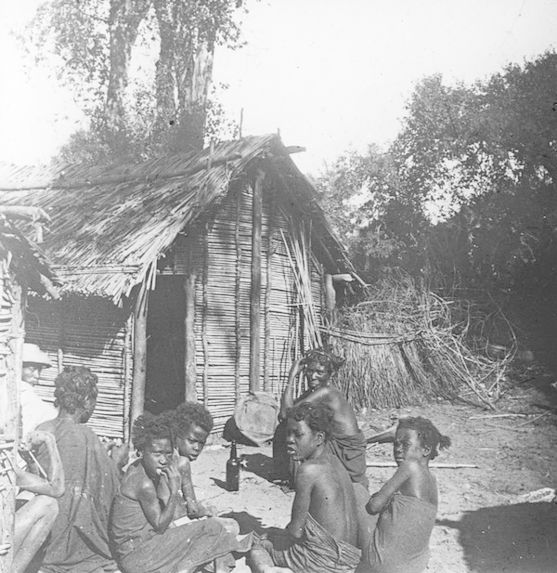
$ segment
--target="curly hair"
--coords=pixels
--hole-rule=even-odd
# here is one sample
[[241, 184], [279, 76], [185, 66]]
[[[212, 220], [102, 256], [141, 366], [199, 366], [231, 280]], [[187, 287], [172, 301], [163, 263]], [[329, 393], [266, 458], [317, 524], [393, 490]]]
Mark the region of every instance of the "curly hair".
[[158, 439], [168, 439], [172, 441], [172, 434], [169, 414], [165, 412], [158, 415], [154, 415], [147, 412], [138, 417], [134, 422], [132, 432], [132, 442], [137, 451], [143, 451], [148, 443]]
[[301, 402], [286, 411], [286, 419], [292, 419], [296, 421], [305, 421], [310, 428], [314, 431], [323, 431], [327, 440], [332, 432], [332, 422], [334, 414], [330, 407], [322, 403]]
[[62, 372], [57, 376], [54, 382], [55, 386], [54, 397], [55, 395], [55, 406], [63, 409], [71, 414], [75, 413], [77, 409], [86, 407], [88, 401], [96, 400], [98, 392], [97, 387], [98, 378], [89, 368], [82, 366], [66, 366]]
[[310, 364], [318, 364], [323, 366], [330, 375], [334, 373], [345, 363], [345, 358], [338, 356], [324, 348], [318, 348], [316, 349], [311, 349], [304, 354], [303, 360], [303, 364], [307, 365]]
[[188, 432], [192, 425], [196, 425], [200, 427], [208, 433], [210, 433], [213, 427], [213, 419], [211, 414], [202, 404], [194, 402], [184, 402], [177, 407], [172, 413], [172, 418], [173, 430], [176, 436], [182, 437]]
[[396, 429], [403, 428], [412, 429], [416, 431], [422, 447], [429, 447], [431, 451], [429, 458], [431, 461], [439, 454], [438, 449], [446, 449], [451, 445], [451, 441], [449, 437], [442, 435], [430, 420], [420, 416], [412, 417], [401, 418]]

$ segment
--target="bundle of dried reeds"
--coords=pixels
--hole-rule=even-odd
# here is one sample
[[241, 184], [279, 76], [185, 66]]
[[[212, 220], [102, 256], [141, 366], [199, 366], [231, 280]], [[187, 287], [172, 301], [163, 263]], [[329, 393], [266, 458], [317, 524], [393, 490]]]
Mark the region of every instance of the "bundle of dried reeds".
[[504, 376], [510, 357], [494, 360], [473, 351], [467, 341], [467, 325], [453, 320], [450, 302], [420, 288], [408, 277], [398, 277], [384, 281], [371, 292], [367, 299], [352, 307], [343, 309], [335, 326], [322, 330], [327, 334], [334, 349], [346, 357], [346, 363], [337, 375], [337, 382], [357, 410], [366, 407], [396, 407], [419, 403], [436, 396], [449, 397], [459, 396], [487, 408], [493, 408], [499, 385]]

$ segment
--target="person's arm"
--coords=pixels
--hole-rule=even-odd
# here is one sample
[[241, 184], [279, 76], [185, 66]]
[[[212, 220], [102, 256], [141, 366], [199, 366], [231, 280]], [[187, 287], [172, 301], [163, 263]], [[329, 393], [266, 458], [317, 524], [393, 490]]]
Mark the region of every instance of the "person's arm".
[[187, 516], [193, 519], [202, 517], [208, 514], [203, 505], [199, 502], [197, 500], [191, 476], [191, 466], [190, 461], [186, 458], [180, 456], [178, 467], [181, 478], [181, 488], [183, 499], [185, 500], [187, 508]]
[[180, 498], [179, 490], [180, 486], [180, 475], [174, 463], [162, 471], [164, 472], [160, 479], [167, 479], [170, 492], [170, 495], [166, 504], [162, 510], [156, 489], [152, 481], [148, 478], [144, 479], [137, 494], [137, 498], [139, 502], [147, 520], [157, 533], [164, 533], [174, 518], [174, 514], [179, 502]]
[[399, 490], [404, 483], [412, 476], [412, 470], [410, 464], [406, 463], [402, 463], [398, 468], [394, 475], [386, 482], [380, 490], [371, 496], [366, 506], [367, 512], [373, 515], [378, 514], [386, 508], [395, 492]]
[[284, 420], [286, 417], [286, 411], [293, 406], [295, 401], [294, 394], [296, 385], [296, 381], [299, 374], [303, 369], [303, 358], [298, 358], [292, 365], [290, 369], [287, 382], [281, 400], [281, 405], [279, 415], [279, 420]]
[[287, 532], [296, 539], [301, 539], [310, 505], [313, 486], [315, 476], [309, 467], [302, 463], [297, 473], [295, 483], [295, 497], [293, 503], [290, 521], [286, 528]]
[[37, 494], [58, 498], [64, 494], [64, 471], [54, 435], [48, 432], [40, 431], [34, 431], [29, 434], [27, 444], [29, 448], [37, 448], [42, 445], [46, 448], [49, 458], [49, 474], [48, 478], [44, 478], [33, 473], [16, 468], [16, 484], [21, 488]]

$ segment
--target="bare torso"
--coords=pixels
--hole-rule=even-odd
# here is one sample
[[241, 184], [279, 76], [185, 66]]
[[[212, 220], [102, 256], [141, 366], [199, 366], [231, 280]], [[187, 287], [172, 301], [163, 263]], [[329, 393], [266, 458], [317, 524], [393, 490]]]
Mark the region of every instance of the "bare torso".
[[309, 511], [313, 518], [337, 539], [356, 545], [357, 541], [357, 525], [355, 517], [357, 513], [355, 496], [353, 486], [346, 471], [337, 458], [326, 453], [319, 459], [304, 462], [301, 467], [302, 479], [307, 478], [306, 486], [311, 488]]

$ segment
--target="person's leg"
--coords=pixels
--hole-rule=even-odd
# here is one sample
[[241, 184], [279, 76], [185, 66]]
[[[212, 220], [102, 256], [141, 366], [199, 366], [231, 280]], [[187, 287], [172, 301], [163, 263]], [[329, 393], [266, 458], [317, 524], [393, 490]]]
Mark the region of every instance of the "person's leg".
[[253, 573], [293, 573], [291, 569], [277, 566], [274, 563], [270, 554], [262, 547], [260, 546], [251, 550], [248, 555], [248, 564]]
[[58, 501], [54, 498], [42, 495], [37, 495], [17, 511], [15, 517], [14, 546], [14, 557], [12, 567], [12, 573], [22, 573], [29, 564], [46, 539], [58, 514]]

